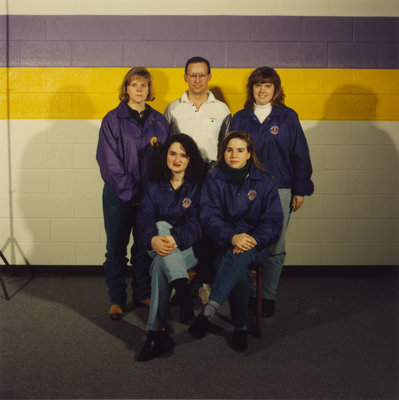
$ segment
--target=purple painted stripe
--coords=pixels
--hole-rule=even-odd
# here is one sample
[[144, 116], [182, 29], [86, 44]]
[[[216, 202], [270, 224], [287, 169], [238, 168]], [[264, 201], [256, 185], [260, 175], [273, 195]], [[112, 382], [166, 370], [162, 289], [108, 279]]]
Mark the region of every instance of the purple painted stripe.
[[301, 40], [302, 32], [302, 17], [296, 17], [282, 16], [280, 17], [268, 16], [262, 17], [250, 17], [249, 21], [251, 28], [251, 40], [262, 41], [290, 41], [294, 40], [296, 41]]
[[335, 42], [351, 42], [353, 35], [353, 18], [341, 17], [325, 17], [321, 18], [309, 17], [303, 17], [302, 36], [302, 40], [306, 41]]
[[399, 42], [399, 18], [392, 17], [376, 18], [369, 17], [365, 18], [354, 18], [353, 28], [354, 36], [354, 41], [361, 42]]
[[375, 43], [330, 43], [328, 47], [328, 60], [330, 68], [379, 68], [378, 55], [378, 45]]
[[392, 69], [398, 68], [399, 64], [399, 43], [382, 43], [379, 47], [379, 68], [383, 68]]
[[123, 48], [123, 66], [128, 67], [135, 65], [142, 65], [154, 67], [174, 67], [175, 57], [175, 46], [173, 42], [165, 41], [132, 41], [130, 42], [125, 42]]
[[377, 17], [312, 17], [278, 16], [92, 16], [8, 16], [8, 36], [6, 27], [7, 17], [3, 15], [0, 19], [0, 66], [6, 66], [7, 52], [10, 66], [33, 67], [125, 67], [138, 64], [154, 67], [183, 67], [187, 58], [193, 55], [202, 55], [210, 60], [213, 67], [236, 67], [251, 68], [256, 65], [267, 64], [277, 67], [302, 68], [399, 68], [398, 52], [399, 38], [399, 18]]
[[226, 57], [227, 59], [226, 64], [230, 67], [238, 67], [243, 68], [261, 65], [269, 65], [274, 67], [309, 68], [327, 68], [327, 44], [323, 43], [297, 42], [241, 42], [239, 43], [231, 43], [227, 44]]
[[252, 19], [236, 16], [232, 16], [228, 18], [221, 16], [204, 16], [199, 18], [199, 40], [212, 41], [216, 40], [223, 41], [230, 41], [249, 40], [250, 38], [251, 25]]
[[68, 40], [72, 41], [89, 40], [95, 41], [116, 40], [142, 40], [146, 39], [146, 33], [149, 19], [145, 16], [54, 16], [46, 16], [46, 40]]

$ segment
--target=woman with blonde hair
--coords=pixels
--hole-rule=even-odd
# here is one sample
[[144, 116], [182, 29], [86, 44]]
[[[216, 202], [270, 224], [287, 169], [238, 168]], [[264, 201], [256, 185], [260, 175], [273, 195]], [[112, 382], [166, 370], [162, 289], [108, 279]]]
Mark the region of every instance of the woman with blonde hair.
[[127, 298], [126, 289], [127, 261], [127, 247], [133, 230], [134, 243], [131, 252], [131, 261], [134, 266], [133, 290], [135, 302], [149, 301], [150, 293], [150, 286], [148, 269], [151, 261], [145, 250], [140, 247], [136, 239], [137, 230], [136, 225], [137, 211], [140, 198], [142, 181], [148, 176], [149, 166], [159, 143], [164, 143], [170, 134], [169, 124], [163, 115], [145, 103], [154, 99], [151, 75], [145, 67], [134, 67], [128, 71], [123, 80], [119, 90], [120, 104], [105, 116], [101, 125], [97, 150], [97, 159], [104, 182], [103, 197], [103, 208], [106, 237], [106, 251], [104, 267], [111, 306], [109, 312], [109, 318], [116, 320], [121, 319]]

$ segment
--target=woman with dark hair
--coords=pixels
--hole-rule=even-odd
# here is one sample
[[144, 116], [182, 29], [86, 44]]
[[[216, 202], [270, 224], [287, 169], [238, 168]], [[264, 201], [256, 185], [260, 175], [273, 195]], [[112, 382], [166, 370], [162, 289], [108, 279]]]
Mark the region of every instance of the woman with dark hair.
[[232, 348], [237, 351], [245, 351], [247, 347], [248, 306], [251, 286], [251, 272], [248, 266], [254, 260], [264, 260], [267, 256], [267, 247], [277, 239], [282, 226], [283, 215], [276, 186], [272, 177], [262, 166], [257, 157], [251, 137], [247, 132], [236, 130], [231, 132], [222, 140], [220, 157], [208, 174], [201, 191], [200, 210], [200, 219], [204, 232], [215, 242], [217, 249], [217, 263], [218, 267], [207, 304], [189, 328], [190, 335], [198, 339], [202, 338], [208, 329], [209, 321], [215, 314], [219, 306], [229, 299], [232, 321], [235, 328], [232, 339]]
[[111, 305], [109, 312], [109, 318], [116, 320], [121, 319], [126, 301], [127, 248], [133, 229], [134, 244], [131, 250], [131, 261], [134, 266], [133, 293], [135, 302], [143, 302], [148, 301], [150, 294], [148, 271], [151, 260], [144, 249], [140, 249], [137, 239], [136, 219], [141, 190], [141, 183], [147, 177], [150, 163], [158, 144], [164, 142], [170, 134], [169, 124], [163, 115], [145, 103], [154, 99], [152, 87], [151, 75], [145, 67], [134, 67], [128, 71], [123, 80], [119, 90], [120, 105], [105, 115], [100, 128], [97, 152], [97, 159], [104, 182], [103, 197], [103, 209], [106, 234], [106, 261], [103, 263]]
[[162, 147], [160, 156], [156, 161], [151, 172], [150, 181], [145, 184], [138, 214], [138, 223], [140, 227], [139, 240], [147, 249], [153, 260], [150, 268], [151, 282], [151, 301], [147, 326], [147, 338], [145, 344], [136, 358], [137, 361], [146, 361], [159, 356], [170, 350], [173, 346], [173, 342], [168, 336], [166, 330], [166, 323], [169, 310], [171, 291], [175, 288], [177, 301], [180, 306], [180, 316], [182, 322], [187, 322], [194, 317], [192, 300], [189, 291], [187, 270], [197, 265], [197, 259], [194, 254], [193, 247], [200, 239], [202, 234], [199, 218], [199, 201], [200, 187], [206, 168], [196, 144], [190, 136], [183, 134], [177, 134], [170, 137]]
[[[311, 179], [312, 169], [307, 142], [296, 112], [284, 105], [285, 97], [280, 78], [276, 71], [269, 67], [259, 67], [252, 72], [247, 83], [247, 98], [244, 105], [244, 109], [235, 114], [231, 123], [231, 129], [242, 129], [251, 134], [257, 154], [263, 166], [275, 177], [284, 214], [284, 221], [279, 240], [269, 248], [270, 255], [263, 263], [263, 288], [262, 295], [263, 299], [262, 310], [264, 318], [273, 315], [275, 307], [275, 296], [286, 254], [285, 249], [285, 236], [291, 211], [296, 211], [302, 206], [305, 194], [309, 196], [313, 193], [314, 187]], [[255, 294], [255, 287], [253, 287], [250, 302], [250, 307], [253, 311], [256, 307]]]

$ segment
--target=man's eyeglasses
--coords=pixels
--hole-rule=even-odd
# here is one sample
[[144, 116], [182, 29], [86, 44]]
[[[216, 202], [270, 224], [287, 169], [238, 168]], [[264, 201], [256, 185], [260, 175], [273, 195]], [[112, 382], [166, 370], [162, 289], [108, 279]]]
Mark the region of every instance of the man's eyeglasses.
[[188, 77], [193, 80], [197, 79], [200, 80], [205, 80], [208, 76], [208, 74], [187, 74]]

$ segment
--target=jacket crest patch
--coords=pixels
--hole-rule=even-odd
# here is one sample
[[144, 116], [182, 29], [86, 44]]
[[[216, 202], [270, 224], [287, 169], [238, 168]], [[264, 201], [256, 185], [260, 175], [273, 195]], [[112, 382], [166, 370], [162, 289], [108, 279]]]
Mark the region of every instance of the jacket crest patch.
[[158, 141], [157, 136], [156, 138], [155, 136], [151, 138], [150, 142], [153, 147], [158, 145]]
[[251, 189], [248, 193], [247, 195], [249, 200], [251, 200], [251, 201], [255, 199], [257, 195], [257, 192], [255, 190]]
[[185, 208], [189, 208], [191, 206], [192, 202], [192, 200], [186, 197], [187, 198], [184, 198], [182, 202], [182, 206]]
[[270, 129], [270, 133], [273, 133], [271, 134], [277, 135], [277, 134], [279, 131], [279, 126], [275, 125], [273, 125]]

